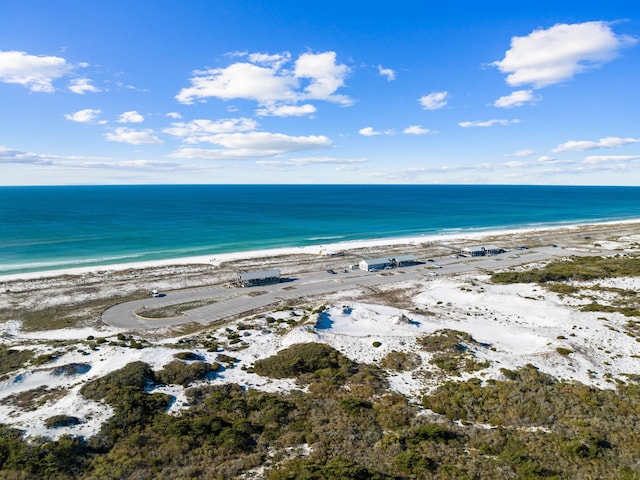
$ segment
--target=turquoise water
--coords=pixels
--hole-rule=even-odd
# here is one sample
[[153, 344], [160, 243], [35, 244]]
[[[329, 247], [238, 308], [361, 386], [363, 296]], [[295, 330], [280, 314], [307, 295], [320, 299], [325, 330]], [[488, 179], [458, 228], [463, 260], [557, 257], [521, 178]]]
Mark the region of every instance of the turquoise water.
[[92, 265], [123, 263], [269, 248], [326, 244], [339, 241], [412, 236], [444, 233], [634, 219], [640, 219], [640, 187], [566, 187], [560, 186], [396, 185], [156, 185], [143, 186], [0, 187], [0, 275]]

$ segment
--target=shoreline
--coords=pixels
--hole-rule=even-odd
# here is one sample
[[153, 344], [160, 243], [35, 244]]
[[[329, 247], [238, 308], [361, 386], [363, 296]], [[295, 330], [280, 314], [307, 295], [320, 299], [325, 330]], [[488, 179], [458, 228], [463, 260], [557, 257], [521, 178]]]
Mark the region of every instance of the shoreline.
[[406, 245], [422, 245], [430, 243], [463, 242], [474, 240], [480, 241], [490, 237], [558, 233], [562, 230], [580, 230], [610, 226], [640, 226], [640, 219], [629, 219], [589, 223], [565, 224], [506, 229], [469, 231], [452, 233], [430, 234], [418, 236], [355, 240], [297, 247], [287, 247], [242, 251], [196, 256], [88, 266], [7, 274], [0, 274], [0, 282], [40, 279], [71, 275], [91, 274], [121, 271], [131, 269], [144, 269], [171, 266], [202, 265], [218, 266], [223, 263], [242, 260], [298, 255], [321, 256], [348, 250], [385, 247], [396, 247]]

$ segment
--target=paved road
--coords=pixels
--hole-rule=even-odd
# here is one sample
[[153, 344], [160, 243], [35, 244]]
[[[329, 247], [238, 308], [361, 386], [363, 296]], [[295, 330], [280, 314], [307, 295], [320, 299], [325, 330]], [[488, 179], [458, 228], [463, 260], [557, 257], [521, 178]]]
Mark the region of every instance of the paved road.
[[[517, 257], [513, 252], [495, 256], [470, 258], [460, 258], [444, 257], [435, 259], [424, 264], [381, 272], [364, 272], [357, 270], [350, 270], [336, 274], [321, 272], [302, 275], [298, 278], [276, 284], [244, 288], [227, 288], [216, 286], [166, 292], [165, 296], [123, 303], [107, 309], [103, 314], [102, 319], [106, 324], [123, 329], [148, 329], [194, 322], [207, 324], [257, 309], [283, 301], [353, 289], [359, 286], [366, 287], [419, 279], [426, 281], [438, 278], [432, 274], [440, 275], [455, 274], [476, 271], [490, 271], [516, 265], [571, 255], [600, 255], [612, 252], [577, 252], [555, 247], [542, 247], [529, 250], [517, 251]], [[144, 318], [136, 314], [144, 309], [152, 309], [191, 302], [210, 299], [215, 302], [189, 311], [183, 316], [174, 318], [152, 319]]]

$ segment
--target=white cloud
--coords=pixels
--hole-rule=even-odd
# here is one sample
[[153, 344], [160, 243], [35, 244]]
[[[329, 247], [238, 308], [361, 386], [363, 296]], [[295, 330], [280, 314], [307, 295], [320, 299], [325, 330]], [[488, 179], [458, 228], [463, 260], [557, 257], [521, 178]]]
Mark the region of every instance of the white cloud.
[[536, 88], [540, 88], [569, 80], [575, 75], [588, 69], [598, 67], [616, 57], [621, 48], [637, 43], [637, 39], [623, 35], [617, 35], [612, 31], [608, 22], [595, 21], [576, 24], [558, 24], [548, 29], [539, 29], [523, 37], [512, 37], [511, 46], [503, 59], [491, 64], [507, 75], [506, 82], [513, 86], [530, 85]]
[[541, 155], [537, 160], [537, 162], [542, 163], [549, 163], [556, 162], [556, 158], [548, 155]]
[[137, 130], [124, 127], [118, 127], [112, 132], [104, 134], [105, 138], [109, 141], [127, 143], [135, 145], [148, 144], [160, 144], [165, 143], [157, 137], [151, 129]]
[[433, 131], [429, 129], [421, 127], [422, 126], [417, 125], [413, 125], [404, 129], [403, 132], [405, 134], [419, 135], [423, 135], [433, 133]]
[[261, 165], [284, 166], [295, 166], [318, 165], [334, 164], [341, 165], [348, 165], [364, 163], [370, 160], [363, 158], [350, 158], [328, 157], [303, 157], [301, 158], [294, 158], [286, 160], [262, 160], [255, 162]]
[[98, 109], [85, 109], [78, 111], [71, 114], [64, 114], [65, 119], [76, 122], [81, 123], [92, 123], [101, 115], [102, 111]]
[[198, 119], [188, 123], [182, 122], [172, 123], [170, 128], [163, 129], [163, 133], [178, 137], [182, 137], [186, 143], [195, 143], [202, 142], [217, 141], [216, 134], [227, 133], [242, 132], [254, 130], [257, 126], [257, 121], [247, 118], [236, 118], [234, 119], [224, 119], [215, 121], [204, 119]]
[[518, 123], [521, 121], [518, 119], [507, 120], [505, 119], [493, 119], [485, 121], [467, 121], [459, 122], [458, 125], [463, 128], [472, 127], [491, 127], [496, 125], [505, 126]]
[[569, 151], [579, 151], [590, 150], [600, 148], [611, 148], [634, 143], [640, 143], [640, 138], [631, 138], [607, 137], [596, 141], [568, 141], [558, 146], [552, 150], [555, 153]]
[[332, 143], [330, 139], [324, 136], [291, 136], [279, 133], [259, 132], [250, 132], [246, 133], [224, 133], [211, 136], [206, 140], [223, 148], [215, 149], [181, 148], [169, 155], [173, 158], [189, 158], [219, 160], [243, 160], [274, 156], [299, 151], [329, 147]]
[[0, 82], [18, 84], [23, 86], [34, 92], [54, 92], [53, 81], [69, 74], [73, 69], [72, 65], [68, 64], [64, 58], [53, 56], [37, 56], [18, 51], [0, 51]]
[[29, 164], [33, 165], [72, 169], [87, 168], [131, 169], [132, 168], [147, 169], [151, 168], [158, 169], [184, 169], [184, 165], [163, 161], [141, 160], [123, 160], [106, 157], [47, 155], [25, 152], [0, 146], [0, 164], [4, 163], [11, 164]]
[[599, 156], [595, 155], [593, 156], [589, 156], [584, 159], [584, 162], [588, 164], [599, 164], [604, 163], [623, 162], [627, 162], [631, 161], [640, 160], [640, 155], [603, 155]]
[[302, 78], [310, 80], [304, 90], [304, 94], [300, 97], [305, 100], [310, 99], [330, 101], [344, 105], [350, 105], [354, 102], [348, 97], [334, 94], [336, 90], [344, 85], [344, 81], [350, 70], [345, 64], [336, 64], [336, 53], [331, 51], [317, 54], [305, 53], [296, 60], [294, 73], [297, 78]]
[[520, 150], [506, 156], [522, 157], [525, 157], [530, 156], [535, 154], [535, 151], [530, 149], [526, 149], [524, 150]]
[[130, 84], [125, 84], [121, 81], [117, 81], [114, 83], [117, 87], [121, 88], [136, 91], [142, 92], [146, 92], [150, 91], [148, 89], [140, 88]]
[[117, 123], [140, 123], [144, 121], [144, 116], [140, 114], [136, 111], [128, 111], [121, 114], [117, 119]]
[[[316, 100], [330, 101], [344, 105], [352, 105], [352, 100], [347, 96], [336, 94], [337, 90], [344, 85], [344, 81], [350, 70], [345, 64], [336, 64], [336, 52], [329, 51], [321, 53], [306, 53], [299, 56], [290, 68], [285, 68], [291, 61], [290, 55], [239, 54], [248, 58], [249, 62], [240, 62], [232, 64], [227, 67], [194, 72], [194, 76], [190, 80], [191, 86], [180, 91], [175, 97], [180, 103], [191, 104], [195, 101], [203, 101], [211, 97], [227, 100], [234, 99], [244, 99], [256, 101], [260, 106], [276, 107], [283, 105], [294, 105], [301, 101]], [[299, 116], [299, 110], [294, 110], [295, 114]]]
[[510, 161], [503, 164], [508, 168], [521, 168], [529, 165], [528, 164], [528, 163], [520, 161]]
[[213, 69], [195, 72], [195, 76], [191, 80], [191, 87], [182, 89], [175, 98], [180, 102], [191, 105], [194, 101], [213, 97], [225, 100], [236, 99], [245, 99], [254, 100], [261, 104], [267, 104], [279, 101], [294, 101], [296, 96], [295, 89], [298, 81], [292, 76], [278, 76], [276, 70], [248, 63], [235, 63], [223, 69]]
[[366, 136], [388, 135], [393, 135], [394, 133], [393, 129], [382, 131], [377, 131], [372, 127], [367, 127], [360, 129], [358, 133], [361, 135]]
[[394, 70], [387, 68], [383, 68], [382, 65], [378, 65], [378, 71], [381, 76], [385, 77], [388, 81], [392, 81], [395, 80], [396, 73]]
[[49, 159], [41, 155], [33, 153], [20, 151], [18, 150], [0, 146], [0, 164], [5, 163], [10, 164], [28, 164], [47, 165], [51, 163]]
[[68, 89], [74, 93], [83, 95], [88, 92], [92, 93], [96, 93], [102, 90], [91, 84], [93, 80], [86, 78], [78, 78], [70, 81]]
[[172, 119], [178, 119], [176, 120], [182, 119], [182, 115], [180, 113], [176, 112], [170, 112], [166, 114], [166, 116]]
[[252, 64], [253, 63], [273, 67], [276, 69], [280, 69], [283, 65], [291, 61], [291, 56], [290, 52], [284, 52], [280, 54], [254, 53], [248, 54], [244, 53], [242, 54], [238, 54], [238, 56], [246, 56]]
[[376, 131], [371, 127], [367, 127], [360, 129], [358, 133], [361, 135], [366, 136], [372, 136], [381, 135], [382, 133], [383, 132]]
[[280, 117], [295, 116], [300, 116], [311, 115], [317, 111], [316, 107], [310, 104], [305, 104], [301, 105], [270, 105], [260, 109], [256, 110], [256, 114], [260, 116], [276, 116]]
[[429, 110], [434, 110], [442, 108], [447, 105], [448, 91], [442, 91], [440, 92], [436, 92], [426, 95], [422, 97], [418, 100], [424, 109]]
[[501, 97], [496, 100], [493, 105], [499, 108], [508, 108], [522, 106], [522, 105], [535, 103], [541, 99], [539, 96], [534, 96], [532, 90], [521, 90], [513, 92], [509, 95]]

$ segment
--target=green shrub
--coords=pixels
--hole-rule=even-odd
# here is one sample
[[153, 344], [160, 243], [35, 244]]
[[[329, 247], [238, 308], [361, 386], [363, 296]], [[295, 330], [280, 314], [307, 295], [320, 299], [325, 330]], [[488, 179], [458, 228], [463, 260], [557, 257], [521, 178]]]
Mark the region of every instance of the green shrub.
[[566, 356], [572, 353], [574, 353], [573, 350], [561, 347], [559, 347], [555, 350], [561, 355]]
[[507, 379], [512, 380], [517, 380], [519, 377], [518, 373], [512, 370], [504, 368], [500, 368], [500, 371]]
[[373, 408], [371, 402], [365, 401], [360, 399], [353, 396], [344, 396], [338, 400], [338, 405], [347, 413], [352, 414], [356, 414], [363, 410], [369, 409]]
[[411, 475], [411, 478], [428, 478], [427, 476], [435, 470], [436, 466], [434, 461], [415, 450], [411, 450], [401, 453], [396, 456], [393, 461], [393, 467], [398, 471], [406, 475]]
[[408, 352], [390, 351], [381, 361], [381, 366], [384, 368], [401, 372], [413, 370], [421, 365], [421, 360], [420, 356], [412, 352]]
[[429, 360], [429, 363], [435, 365], [439, 368], [449, 373], [459, 375], [461, 368], [461, 358], [458, 356], [453, 356], [446, 354], [436, 355]]
[[426, 335], [417, 339], [417, 343], [425, 350], [429, 352], [442, 352], [446, 351], [453, 352], [464, 352], [467, 348], [464, 344], [478, 344], [471, 335], [465, 332], [449, 329], [443, 329], [433, 332], [432, 334]]
[[140, 361], [136, 361], [128, 364], [124, 367], [86, 384], [81, 388], [80, 393], [87, 398], [94, 400], [100, 400], [105, 398], [109, 393], [123, 388], [128, 387], [141, 391], [149, 384], [155, 382], [155, 375], [150, 365]]
[[287, 462], [283, 465], [279, 467], [269, 475], [268, 480], [382, 480], [390, 477], [371, 471], [365, 467], [356, 463], [352, 460], [336, 457], [325, 464], [309, 459], [294, 459]]
[[45, 353], [47, 354], [43, 354], [39, 355], [31, 360], [31, 364], [35, 366], [44, 365], [42, 364], [48, 363], [55, 360], [59, 357], [59, 353]]
[[222, 363], [226, 364], [227, 366], [231, 366], [239, 361], [237, 358], [224, 354], [221, 353], [216, 356], [216, 361]]
[[205, 379], [212, 371], [217, 370], [210, 363], [199, 361], [189, 363], [185, 363], [179, 360], [175, 360], [165, 365], [162, 370], [156, 372], [156, 379], [163, 384], [175, 384], [187, 387], [192, 382]]
[[459, 435], [441, 424], [429, 423], [431, 424], [422, 425], [409, 429], [404, 435], [405, 443], [414, 445], [424, 441], [442, 442], [446, 442], [457, 439]]
[[77, 425], [82, 423], [82, 420], [77, 417], [73, 416], [63, 415], [57, 415], [50, 417], [45, 420], [45, 426], [49, 428], [54, 428]]
[[318, 343], [305, 343], [294, 345], [279, 352], [274, 356], [264, 359], [255, 362], [255, 371], [260, 375], [276, 378], [291, 378], [306, 374], [317, 374], [324, 370], [329, 370], [328, 375], [336, 374], [339, 370], [345, 372], [353, 369], [355, 364], [329, 345]]
[[579, 288], [565, 283], [549, 283], [545, 286], [549, 291], [560, 294], [571, 295], [579, 292], [580, 290]]
[[26, 350], [10, 349], [0, 345], [0, 375], [3, 375], [14, 370], [24, 367], [27, 362], [34, 356], [34, 352], [30, 350]]
[[186, 351], [182, 352], [179, 352], [175, 354], [174, 353], [174, 358], [181, 360], [190, 361], [195, 361], [202, 360], [202, 356], [194, 352]]

